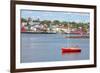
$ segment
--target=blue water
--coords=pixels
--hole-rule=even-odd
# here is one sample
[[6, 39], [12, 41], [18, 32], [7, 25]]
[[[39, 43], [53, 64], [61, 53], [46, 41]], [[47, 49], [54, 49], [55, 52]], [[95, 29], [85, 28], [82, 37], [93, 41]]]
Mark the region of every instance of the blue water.
[[[70, 38], [65, 38], [65, 36], [70, 36], [67, 34], [28, 34], [22, 33], [21, 36], [21, 63], [25, 63], [28, 62], [26, 63], [30, 62], [28, 63], [33, 62], [41, 62], [56, 61], [62, 61], [77, 60], [85, 60], [89, 59], [89, 38], [81, 39], [83, 38], [77, 39], [78, 38], [74, 39], [72, 38], [68, 39]], [[79, 53], [69, 54], [65, 53], [67, 54], [62, 54], [61, 49], [63, 47], [68, 47], [70, 46], [79, 46], [81, 48], [81, 52]]]

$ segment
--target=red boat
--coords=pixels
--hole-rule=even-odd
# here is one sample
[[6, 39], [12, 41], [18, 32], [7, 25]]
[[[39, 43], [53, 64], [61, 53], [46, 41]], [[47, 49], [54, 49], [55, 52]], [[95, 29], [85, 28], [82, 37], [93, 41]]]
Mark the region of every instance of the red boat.
[[71, 47], [73, 48], [62, 48], [62, 53], [80, 53], [81, 51], [81, 49], [79, 48], [75, 48]]

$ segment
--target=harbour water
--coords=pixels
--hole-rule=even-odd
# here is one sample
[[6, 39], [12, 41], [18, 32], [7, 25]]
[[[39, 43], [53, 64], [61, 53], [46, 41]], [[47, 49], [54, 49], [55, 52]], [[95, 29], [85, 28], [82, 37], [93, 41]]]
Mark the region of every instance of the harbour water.
[[[90, 51], [89, 46], [89, 38], [65, 38], [65, 36], [71, 36], [67, 34], [33, 34], [21, 33], [21, 52], [20, 50], [21, 56], [21, 63], [25, 63], [38, 62], [42, 62], [57, 61], [65, 61], [80, 60], [85, 60], [89, 59], [89, 52], [90, 54], [89, 49]], [[70, 46], [77, 46], [81, 48], [81, 52], [79, 53], [75, 53], [67, 54], [69, 53], [63, 54], [62, 55], [61, 48], [65, 47], [69, 47]]]

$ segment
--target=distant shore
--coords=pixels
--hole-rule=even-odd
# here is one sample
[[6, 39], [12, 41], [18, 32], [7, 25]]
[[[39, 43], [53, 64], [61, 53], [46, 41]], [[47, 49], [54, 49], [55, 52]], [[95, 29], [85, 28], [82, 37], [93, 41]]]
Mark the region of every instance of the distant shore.
[[78, 33], [64, 33], [52, 32], [22, 32], [20, 33], [32, 34], [74, 34], [81, 35]]
[[33, 34], [76, 34], [80, 35], [81, 34], [75, 33], [64, 33], [52, 32], [20, 32], [22, 33]]
[[20, 33], [32, 34], [55, 34], [57, 33], [47, 32], [22, 32]]

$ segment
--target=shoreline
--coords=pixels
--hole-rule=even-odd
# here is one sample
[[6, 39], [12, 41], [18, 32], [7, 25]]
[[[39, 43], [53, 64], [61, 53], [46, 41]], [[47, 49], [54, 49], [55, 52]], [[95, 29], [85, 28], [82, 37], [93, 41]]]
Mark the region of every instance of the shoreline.
[[[21, 32], [21, 34], [74, 34], [72, 33], [56, 33], [44, 32]], [[76, 35], [66, 36], [63, 38], [89, 38], [89, 35], [81, 35], [74, 33]]]
[[81, 35], [78, 33], [59, 33], [47, 32], [22, 32], [20, 33], [32, 34], [72, 34]]
[[54, 33], [46, 32], [22, 32], [20, 33], [32, 34], [56, 34], [58, 33]]

